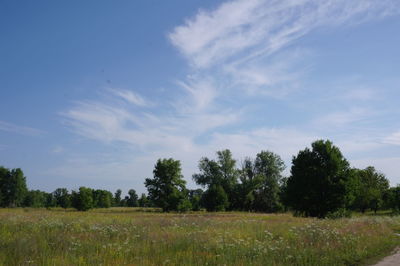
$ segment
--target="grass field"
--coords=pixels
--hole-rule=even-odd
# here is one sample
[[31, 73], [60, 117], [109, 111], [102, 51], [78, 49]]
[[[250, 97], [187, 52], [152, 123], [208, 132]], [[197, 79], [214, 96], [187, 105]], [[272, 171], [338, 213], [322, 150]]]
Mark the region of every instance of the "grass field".
[[400, 245], [400, 237], [394, 234], [400, 230], [400, 217], [380, 216], [333, 220], [323, 220], [293, 217], [289, 214], [213, 213], [167, 214], [152, 212], [145, 212], [130, 208], [95, 209], [88, 212], [36, 209], [0, 209], [0, 265], [180, 265], [356, 265], [364, 263], [369, 259], [387, 254], [396, 246]]

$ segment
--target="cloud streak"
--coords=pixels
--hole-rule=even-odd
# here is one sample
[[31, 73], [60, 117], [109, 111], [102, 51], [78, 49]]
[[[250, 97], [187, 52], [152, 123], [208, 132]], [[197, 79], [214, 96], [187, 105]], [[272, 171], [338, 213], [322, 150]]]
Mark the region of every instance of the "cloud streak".
[[121, 97], [123, 99], [129, 103], [142, 107], [147, 107], [151, 105], [151, 104], [142, 97], [136, 93], [132, 91], [120, 89], [110, 89], [111, 92], [117, 96]]
[[206, 11], [201, 9], [194, 18], [187, 19], [184, 24], [175, 28], [169, 35], [170, 40], [195, 68], [206, 68], [225, 61], [231, 60], [239, 62], [257, 57], [263, 54], [270, 54], [279, 50], [318, 27], [327, 26], [335, 26], [347, 23], [359, 23], [388, 16], [396, 12], [399, 6], [398, 1], [388, 1], [366, 0], [362, 1], [330, 0], [325, 1], [315, 0], [238, 0], [224, 3], [214, 10]]
[[13, 133], [32, 136], [37, 136], [45, 134], [45, 132], [41, 130], [34, 128], [30, 127], [22, 126], [17, 125], [3, 121], [0, 121], [0, 130]]

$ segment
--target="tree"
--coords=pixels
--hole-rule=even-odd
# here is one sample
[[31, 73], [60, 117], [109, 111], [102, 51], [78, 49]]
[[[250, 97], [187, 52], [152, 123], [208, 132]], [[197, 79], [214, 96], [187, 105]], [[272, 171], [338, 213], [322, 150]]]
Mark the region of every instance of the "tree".
[[84, 187], [80, 187], [78, 192], [73, 190], [72, 195], [72, 206], [78, 210], [81, 211], [86, 211], [92, 208], [93, 208], [93, 193], [92, 189]]
[[348, 193], [346, 185], [348, 180], [349, 164], [338, 148], [329, 141], [318, 140], [312, 143], [312, 151], [308, 148], [299, 152], [297, 156], [293, 157], [292, 163], [291, 174], [287, 181], [286, 190], [286, 203], [298, 213], [307, 216], [324, 218], [329, 212], [334, 212], [346, 206], [347, 202], [346, 194]]
[[139, 205], [138, 202], [138, 195], [137, 195], [135, 190], [134, 189], [130, 189], [128, 192], [129, 198], [127, 200], [127, 206], [130, 207], [137, 207]]
[[165, 212], [174, 211], [178, 210], [178, 206], [185, 200], [186, 193], [185, 182], [181, 173], [180, 161], [171, 158], [169, 159], [159, 159], [156, 164], [153, 171], [153, 179], [147, 178], [145, 181], [145, 185], [148, 191], [149, 198], [156, 206], [161, 208]]
[[246, 157], [242, 163], [242, 164], [239, 176], [240, 183], [236, 184], [235, 189], [235, 195], [234, 200], [230, 203], [234, 209], [245, 211], [250, 211], [254, 210], [255, 198], [255, 191], [261, 187], [262, 179], [256, 174], [255, 163], [250, 157]]
[[56, 205], [63, 208], [69, 208], [71, 205], [71, 200], [70, 195], [67, 189], [65, 188], [57, 188], [53, 193], [54, 198], [56, 202]]
[[[230, 150], [226, 149], [227, 150], [217, 151], [217, 159], [216, 161], [208, 159], [206, 156], [202, 158], [199, 163], [200, 174], [194, 174], [193, 177], [194, 181], [199, 185], [209, 188], [214, 185], [217, 186], [213, 189], [220, 190], [220, 186], [228, 198], [228, 205], [224, 208], [232, 209], [234, 206], [229, 203], [234, 202], [236, 197], [235, 192], [235, 187], [238, 181], [239, 172], [236, 167], [236, 160], [233, 159]], [[214, 193], [208, 193], [208, 198], [212, 195], [218, 195]], [[211, 200], [208, 202], [215, 202], [217, 201], [209, 199]]]
[[117, 190], [114, 195], [114, 206], [118, 207], [121, 206], [122, 206], [121, 203], [121, 196], [122, 192], [121, 189], [117, 189]]
[[282, 210], [283, 207], [280, 201], [280, 185], [282, 178], [282, 173], [286, 166], [280, 156], [269, 151], [262, 151], [256, 155], [256, 159], [254, 164], [255, 172], [257, 179], [260, 184], [255, 191], [255, 204], [254, 208], [259, 211], [270, 212], [276, 212]]
[[96, 190], [92, 190], [93, 206], [93, 207], [98, 208], [107, 208], [111, 207], [112, 203], [113, 196], [112, 193], [106, 190], [102, 190], [98, 189]]
[[228, 197], [225, 191], [221, 185], [212, 184], [209, 188], [204, 194], [203, 197], [203, 201], [207, 211], [223, 211], [227, 208], [228, 204], [229, 206]]
[[356, 178], [358, 178], [358, 184], [356, 192], [356, 196], [354, 204], [360, 211], [364, 213], [368, 209], [372, 209], [376, 213], [378, 209], [382, 207], [383, 203], [383, 197], [389, 188], [389, 182], [386, 178], [384, 174], [377, 172], [374, 167], [370, 166], [364, 169], [356, 171]]
[[56, 207], [57, 205], [56, 199], [54, 197], [53, 193], [46, 193], [45, 206], [47, 208]]
[[0, 178], [1, 180], [0, 187], [2, 199], [2, 207], [17, 207], [22, 206], [26, 195], [28, 191], [26, 184], [26, 178], [20, 168], [10, 170], [0, 166]]
[[32, 190], [27, 192], [24, 200], [24, 204], [22, 204], [26, 207], [31, 207], [38, 208], [45, 207], [46, 203], [46, 201], [47, 193], [39, 190]]
[[391, 187], [387, 192], [386, 197], [386, 201], [387, 207], [391, 208], [394, 212], [400, 212], [400, 185], [395, 186], [397, 187]]
[[149, 201], [146, 195], [147, 194], [142, 193], [141, 196], [138, 201], [139, 207], [149, 207]]
[[0, 207], [5, 207], [4, 200], [5, 194], [4, 196], [5, 190], [5, 183], [8, 178], [9, 172], [9, 170], [8, 169], [1, 166], [0, 167]]
[[202, 205], [202, 197], [204, 193], [202, 189], [198, 189], [194, 190], [189, 190], [189, 194], [188, 194], [190, 202], [191, 202], [192, 210], [194, 211], [198, 211], [201, 209]]

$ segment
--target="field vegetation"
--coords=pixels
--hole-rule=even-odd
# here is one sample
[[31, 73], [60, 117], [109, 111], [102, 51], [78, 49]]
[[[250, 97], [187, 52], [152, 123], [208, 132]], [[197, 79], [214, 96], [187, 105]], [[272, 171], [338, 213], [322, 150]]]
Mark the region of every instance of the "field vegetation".
[[155, 209], [124, 208], [95, 209], [85, 212], [79, 212], [72, 209], [30, 209], [0, 209], [0, 265], [166, 265], [326, 265], [360, 265], [373, 258], [387, 254], [400, 243], [400, 237], [395, 234], [400, 231], [400, 217], [380, 216], [357, 216], [332, 220], [326, 219], [295, 217], [290, 214], [260, 214], [240, 212], [222, 212], [162, 213]]

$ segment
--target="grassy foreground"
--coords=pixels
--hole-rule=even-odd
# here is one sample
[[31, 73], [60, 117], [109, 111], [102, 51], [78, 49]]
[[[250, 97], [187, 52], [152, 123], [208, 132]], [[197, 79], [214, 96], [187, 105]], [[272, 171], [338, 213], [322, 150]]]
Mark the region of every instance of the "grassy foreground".
[[27, 209], [0, 209], [0, 265], [121, 265], [125, 264], [136, 265], [302, 265], [357, 265], [372, 257], [388, 253], [396, 246], [400, 244], [400, 237], [393, 233], [400, 231], [400, 217], [359, 217], [350, 219], [326, 220], [293, 217], [288, 214], [271, 215], [265, 214], [231, 213], [214, 213], [168, 214], [145, 212], [125, 208], [113, 208], [106, 210], [94, 210], [87, 212]]

